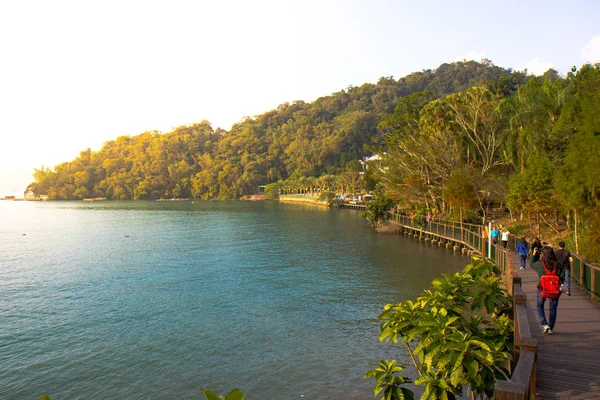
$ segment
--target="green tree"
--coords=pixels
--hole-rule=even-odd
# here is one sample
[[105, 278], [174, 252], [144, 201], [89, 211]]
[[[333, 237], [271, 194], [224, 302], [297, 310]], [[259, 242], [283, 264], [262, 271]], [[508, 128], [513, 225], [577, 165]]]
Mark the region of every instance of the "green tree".
[[562, 112], [554, 130], [559, 136], [569, 138], [564, 155], [564, 161], [555, 172], [554, 179], [554, 184], [563, 212], [574, 216], [573, 236], [575, 247], [577, 252], [593, 259], [600, 260], [600, 242], [595, 228], [600, 204], [600, 180], [598, 172], [600, 167], [600, 117], [600, 63], [593, 66], [585, 65], [578, 71], [574, 71], [568, 76], [573, 88], [572, 93]]
[[267, 200], [274, 200], [278, 199], [279, 195], [279, 191], [281, 186], [281, 183], [277, 182], [279, 183], [273, 183], [269, 184], [265, 187], [264, 194], [264, 199]]
[[395, 201], [386, 197], [382, 194], [377, 194], [374, 199], [368, 202], [365, 207], [365, 211], [360, 214], [360, 217], [368, 220], [371, 226], [376, 227], [380, 224], [387, 221], [388, 212], [396, 205]]
[[556, 146], [551, 140], [551, 134], [557, 122], [568, 93], [567, 82], [563, 79], [544, 79], [540, 77], [533, 77], [513, 96], [503, 99], [498, 109], [503, 115], [505, 120], [505, 132], [503, 146], [504, 156], [517, 172], [525, 168], [525, 162], [529, 155], [534, 153], [545, 152], [553, 153]]
[[538, 153], [529, 157], [525, 169], [510, 178], [509, 183], [509, 191], [506, 198], [508, 207], [514, 212], [518, 212], [521, 220], [523, 215], [527, 215], [531, 226], [532, 217], [534, 218], [539, 236], [542, 220], [548, 223], [543, 214], [550, 213], [556, 210], [558, 206], [554, 194], [552, 181], [554, 166], [545, 153]]
[[505, 161], [501, 156], [502, 136], [503, 129], [502, 120], [497, 110], [500, 99], [489, 90], [481, 86], [477, 86], [450, 96], [445, 99], [446, 106], [452, 111], [451, 119], [457, 133], [461, 134], [466, 146], [466, 164], [479, 171], [483, 177], [495, 167], [504, 165]]
[[464, 211], [473, 209], [477, 203], [476, 204], [477, 195], [474, 183], [473, 185], [471, 170], [470, 172], [467, 168], [453, 171], [444, 189], [443, 196], [450, 206], [459, 210], [459, 219], [461, 226], [461, 232], [464, 232], [462, 226], [464, 219]]
[[489, 398], [493, 396], [494, 384], [497, 378], [506, 378], [508, 362], [511, 356], [512, 344], [511, 340], [512, 324], [508, 316], [512, 302], [502, 283], [499, 270], [489, 261], [476, 259], [461, 272], [434, 280], [432, 289], [426, 291], [414, 302], [410, 301], [386, 305], [381, 315], [380, 339], [396, 343], [400, 340], [405, 346], [418, 374], [415, 384], [424, 386], [423, 399], [457, 399], [468, 386], [473, 398]]

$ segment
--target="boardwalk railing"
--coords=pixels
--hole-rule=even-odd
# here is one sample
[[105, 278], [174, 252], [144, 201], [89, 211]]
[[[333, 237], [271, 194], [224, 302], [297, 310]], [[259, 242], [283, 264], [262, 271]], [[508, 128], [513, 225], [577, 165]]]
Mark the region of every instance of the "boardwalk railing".
[[[429, 223], [429, 226], [421, 227], [415, 224], [409, 216], [398, 214], [389, 214], [389, 220], [413, 229], [421, 230], [426, 237], [432, 234], [452, 240], [455, 240], [468, 247], [476, 253], [485, 256], [490, 256], [502, 270], [504, 275], [507, 270], [507, 253], [497, 246], [488, 247], [489, 245], [487, 237], [483, 237], [483, 225], [465, 223], [461, 224], [457, 222], [440, 220], [434, 220]], [[600, 301], [600, 266], [596, 263], [589, 263], [581, 255], [573, 254], [573, 262], [571, 266], [571, 278], [579, 284], [580, 288], [588, 293], [593, 300]], [[510, 235], [507, 247], [512, 250], [516, 250], [516, 245], [520, 237], [514, 235]]]
[[587, 263], [584, 258], [575, 254], [573, 256], [573, 262], [571, 266], [571, 278], [575, 280], [579, 284], [581, 289], [585, 290], [591, 297], [593, 299], [600, 301], [600, 268], [597, 263]]
[[436, 238], [447, 243], [454, 243], [464, 248], [469, 249], [472, 253], [491, 258], [501, 270], [504, 277], [509, 272], [508, 263], [508, 252], [494, 245], [490, 246], [488, 238], [483, 235], [482, 225], [465, 223], [461, 224], [457, 222], [440, 220], [434, 220], [423, 226], [416, 224], [414, 220], [408, 216], [399, 214], [390, 214], [388, 216], [388, 220], [393, 223], [401, 226], [404, 230], [408, 230], [411, 234], [416, 235], [424, 240]]

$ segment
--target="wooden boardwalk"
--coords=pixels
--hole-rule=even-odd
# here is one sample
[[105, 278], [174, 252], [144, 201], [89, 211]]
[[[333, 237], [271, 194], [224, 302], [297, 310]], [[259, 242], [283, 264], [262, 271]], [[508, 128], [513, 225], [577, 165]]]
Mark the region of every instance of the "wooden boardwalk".
[[[498, 381], [495, 393], [498, 398], [507, 399], [553, 399], [600, 400], [600, 303], [596, 301], [571, 277], [571, 288], [572, 296], [563, 295], [559, 301], [554, 335], [543, 335], [537, 312], [537, 285], [539, 277], [529, 266], [523, 271], [515, 271], [520, 278], [518, 286], [520, 300], [524, 300], [522, 294], [526, 296], [525, 304], [515, 304], [515, 310], [528, 320], [529, 329], [517, 329], [521, 342], [520, 350], [522, 355], [512, 377], [512, 381]], [[406, 235], [425, 240], [436, 237], [449, 243], [459, 244], [476, 252], [486, 248], [486, 243], [479, 235], [480, 229], [447, 226], [439, 222], [432, 223], [431, 230], [426, 231], [414, 226], [410, 218], [402, 215], [390, 215], [391, 222], [400, 226]], [[519, 265], [517, 252], [513, 250], [506, 252], [500, 248], [492, 252], [493, 258], [502, 271], [514, 275], [507, 270]], [[586, 265], [587, 271], [584, 271], [581, 261], [578, 257], [575, 261], [580, 275], [598, 296], [597, 275], [600, 270], [595, 264]], [[530, 385], [535, 385], [535, 390], [530, 390]], [[546, 304], [546, 315], [548, 318], [548, 305]]]
[[[536, 298], [538, 275], [529, 266], [523, 271], [519, 271], [518, 275], [522, 277], [522, 285], [527, 297], [526, 308], [532, 335], [538, 342], [536, 382], [537, 399], [600, 399], [600, 304], [590, 298], [588, 294], [579, 288], [579, 284], [571, 279], [571, 296], [562, 295], [559, 301], [554, 335], [544, 335], [537, 315]], [[519, 266], [518, 256], [512, 251], [513, 265]], [[548, 318], [548, 304], [545, 304], [546, 315]]]

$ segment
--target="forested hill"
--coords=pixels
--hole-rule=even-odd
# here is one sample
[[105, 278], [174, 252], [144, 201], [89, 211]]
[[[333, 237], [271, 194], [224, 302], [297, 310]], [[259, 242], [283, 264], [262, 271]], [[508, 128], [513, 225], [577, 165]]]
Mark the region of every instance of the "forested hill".
[[378, 123], [384, 115], [392, 113], [401, 98], [416, 92], [430, 91], [438, 98], [467, 89], [475, 85], [484, 85], [498, 95], [509, 95], [528, 80], [526, 74], [504, 69], [485, 60], [480, 63], [472, 61], [443, 64], [434, 70], [424, 70], [396, 80], [391, 77], [383, 77], [375, 84], [366, 83], [358, 87], [350, 87], [308, 103], [301, 101], [282, 104], [275, 109], [233, 125], [230, 131], [212, 128], [209, 122], [204, 121], [190, 126], [182, 126], [169, 133], [146, 132], [132, 137], [124, 136], [108, 142], [97, 153], [85, 149], [74, 161], [61, 163], [52, 169], [42, 167], [34, 172], [35, 181], [27, 188], [37, 195], [48, 195], [50, 199], [79, 199], [87, 197], [106, 197], [110, 199], [146, 199], [180, 197], [193, 197], [205, 199], [233, 199], [257, 192], [257, 186], [291, 178], [310, 177], [338, 174], [371, 152], [366, 149], [376, 135]]

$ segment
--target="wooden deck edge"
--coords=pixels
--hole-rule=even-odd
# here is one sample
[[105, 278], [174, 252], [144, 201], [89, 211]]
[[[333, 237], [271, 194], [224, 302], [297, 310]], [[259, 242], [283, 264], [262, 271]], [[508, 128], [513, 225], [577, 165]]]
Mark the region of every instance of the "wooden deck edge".
[[494, 397], [497, 400], [522, 400], [535, 399], [535, 375], [536, 353], [529, 350], [524, 350], [521, 355], [519, 361], [510, 381], [497, 381], [495, 386]]
[[495, 385], [494, 398], [498, 400], [527, 400], [536, 398], [536, 371], [537, 349], [537, 340], [532, 337], [526, 307], [526, 295], [522, 288], [520, 277], [513, 277], [514, 308], [515, 332], [515, 349], [514, 354], [516, 363], [510, 381], [497, 381]]

